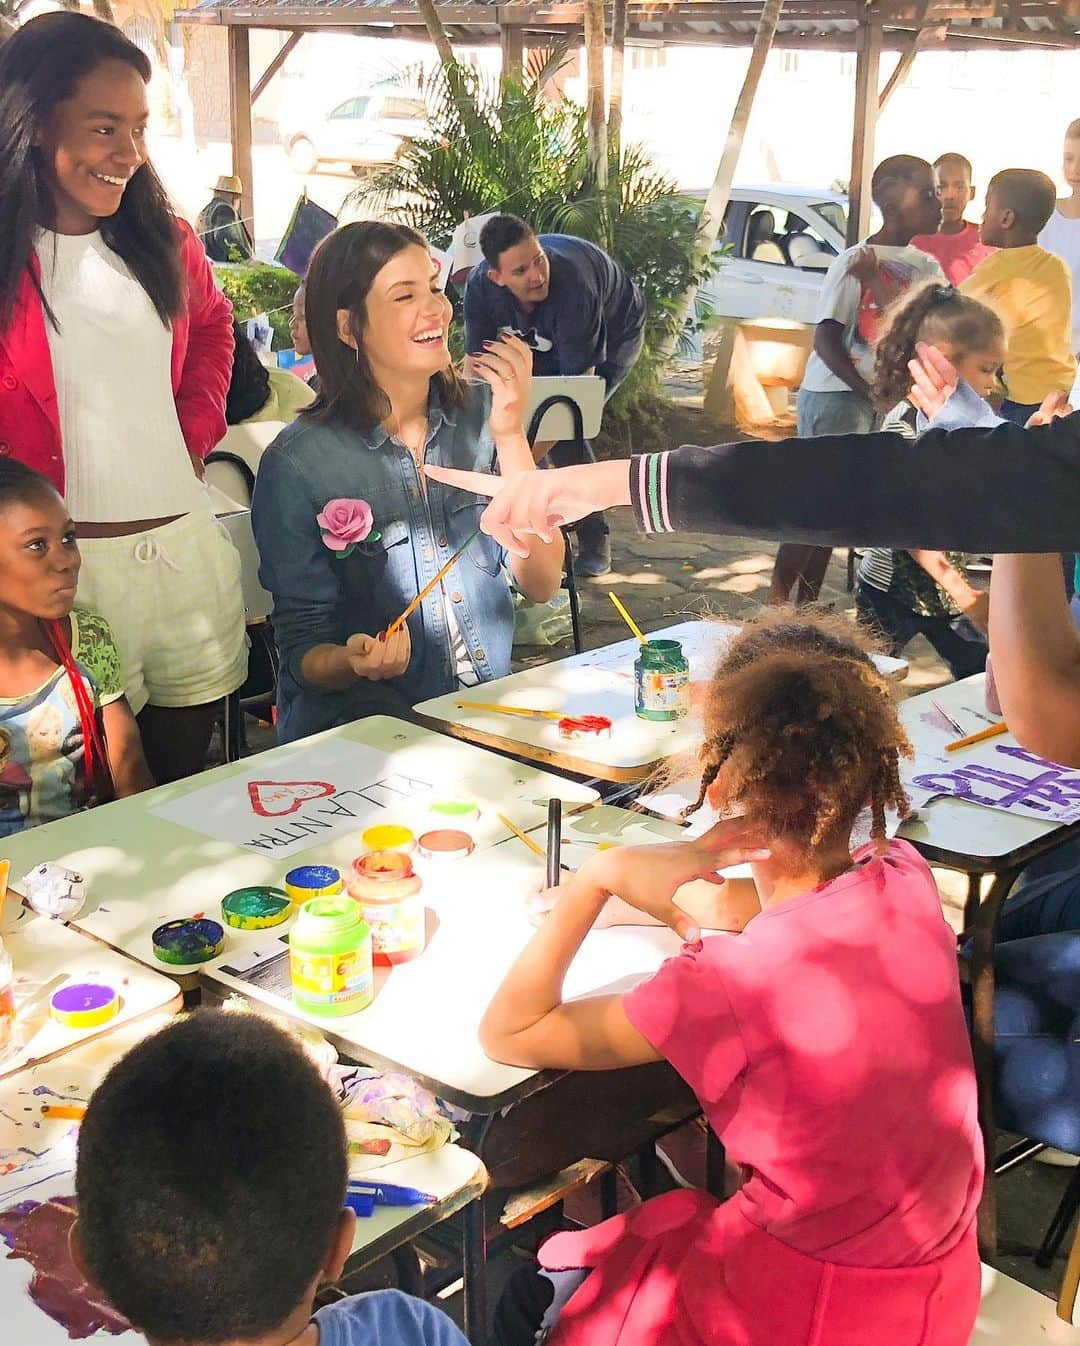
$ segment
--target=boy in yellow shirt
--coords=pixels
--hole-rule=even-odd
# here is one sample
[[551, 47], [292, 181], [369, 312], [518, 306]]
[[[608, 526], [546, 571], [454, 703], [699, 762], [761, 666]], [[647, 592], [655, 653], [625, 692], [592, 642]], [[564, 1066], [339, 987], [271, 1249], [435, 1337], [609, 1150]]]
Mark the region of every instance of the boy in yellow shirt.
[[1000, 415], [1023, 426], [1050, 392], [1070, 392], [1077, 364], [1072, 349], [1072, 282], [1067, 264], [1037, 244], [1037, 238], [1056, 205], [1054, 183], [1044, 174], [1035, 170], [1009, 169], [994, 175], [988, 187], [980, 234], [983, 244], [1001, 249], [982, 262], [960, 288], [964, 294], [979, 300], [997, 312], [1006, 329], [1007, 353], [1004, 368], [1005, 397]]

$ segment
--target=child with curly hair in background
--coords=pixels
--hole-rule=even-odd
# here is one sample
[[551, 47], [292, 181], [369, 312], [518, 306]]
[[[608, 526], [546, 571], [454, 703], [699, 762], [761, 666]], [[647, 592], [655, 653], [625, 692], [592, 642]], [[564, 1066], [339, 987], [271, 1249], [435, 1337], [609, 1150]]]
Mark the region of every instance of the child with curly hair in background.
[[[899, 655], [915, 635], [924, 635], [958, 679], [983, 671], [987, 653], [988, 593], [975, 589], [968, 580], [964, 553], [876, 548], [865, 552], [856, 579], [856, 606], [859, 618], [882, 633], [892, 655]], [[918, 434], [915, 408], [905, 398], [912, 381], [908, 363], [916, 358], [918, 344], [931, 344], [949, 358], [964, 381], [983, 399], [994, 390], [1007, 347], [1002, 322], [992, 310], [949, 285], [931, 282], [909, 291], [889, 309], [877, 348], [873, 390], [879, 406], [893, 406], [882, 428], [914, 439]]]
[[[723, 1204], [701, 1191], [674, 1191], [585, 1231], [556, 1234], [507, 1286], [495, 1324], [501, 1346], [546, 1339], [550, 1346], [698, 1346], [723, 1341], [748, 1346], [846, 1346], [878, 1339], [892, 1346], [966, 1346], [975, 1321], [981, 1279], [973, 1225], [983, 1172], [974, 1075], [958, 985], [955, 948], [929, 867], [906, 842], [885, 840], [885, 810], [906, 808], [897, 759], [911, 753], [889, 690], [851, 623], [779, 611], [746, 628], [721, 659], [705, 700], [699, 800], [742, 819], [724, 821], [698, 841], [601, 852], [559, 888], [550, 912], [508, 974], [481, 1024], [481, 1041], [493, 1058], [520, 1066], [604, 1070], [667, 1059], [693, 1088], [710, 1123], [744, 1174], [741, 1189]], [[652, 977], [627, 992], [563, 1001], [562, 983], [573, 958], [612, 897], [675, 928], [689, 942]], [[681, 886], [749, 854], [762, 910], [740, 935], [715, 934], [703, 940], [673, 899]], [[873, 843], [851, 853], [851, 837], [858, 815], [869, 806]]]

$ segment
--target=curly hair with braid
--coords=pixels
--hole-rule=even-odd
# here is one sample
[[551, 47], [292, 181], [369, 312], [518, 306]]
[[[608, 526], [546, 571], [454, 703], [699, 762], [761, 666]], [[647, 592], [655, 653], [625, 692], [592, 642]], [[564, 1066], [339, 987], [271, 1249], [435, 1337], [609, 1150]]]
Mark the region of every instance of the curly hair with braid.
[[876, 348], [872, 387], [875, 400], [880, 406], [893, 407], [907, 396], [912, 381], [908, 363], [915, 358], [917, 342], [947, 347], [951, 358], [955, 360], [990, 348], [1004, 339], [1004, 329], [998, 316], [986, 305], [964, 295], [952, 285], [929, 281], [905, 291], [886, 311]]
[[905, 814], [909, 805], [899, 777], [899, 756], [911, 756], [912, 748], [898, 718], [892, 691], [870, 656], [876, 649], [872, 639], [847, 619], [777, 607], [746, 626], [725, 651], [709, 685], [704, 705], [705, 740], [698, 758], [702, 776], [698, 798], [687, 814], [698, 810], [706, 799], [722, 812], [740, 812], [756, 822], [770, 839], [811, 850], [845, 830], [849, 834], [863, 808], [871, 807], [873, 838], [885, 836], [885, 811], [891, 807]]

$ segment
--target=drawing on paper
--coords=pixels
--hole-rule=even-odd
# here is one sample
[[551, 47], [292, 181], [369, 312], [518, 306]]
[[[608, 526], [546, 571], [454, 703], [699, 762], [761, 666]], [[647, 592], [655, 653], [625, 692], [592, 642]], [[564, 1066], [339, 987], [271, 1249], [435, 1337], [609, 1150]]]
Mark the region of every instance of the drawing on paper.
[[914, 786], [931, 794], [946, 794], [985, 806], [1048, 822], [1067, 824], [1080, 820], [1080, 771], [1051, 762], [1017, 745], [988, 745], [976, 755], [968, 756], [960, 763], [942, 759], [940, 769], [920, 772], [910, 780]]
[[9, 1246], [8, 1260], [20, 1259], [30, 1264], [33, 1274], [28, 1289], [29, 1297], [39, 1309], [64, 1329], [71, 1340], [82, 1340], [102, 1332], [114, 1335], [130, 1332], [130, 1325], [84, 1279], [72, 1261], [68, 1247], [68, 1236], [76, 1211], [74, 1195], [59, 1195], [42, 1202], [26, 1200], [0, 1212], [0, 1239]]

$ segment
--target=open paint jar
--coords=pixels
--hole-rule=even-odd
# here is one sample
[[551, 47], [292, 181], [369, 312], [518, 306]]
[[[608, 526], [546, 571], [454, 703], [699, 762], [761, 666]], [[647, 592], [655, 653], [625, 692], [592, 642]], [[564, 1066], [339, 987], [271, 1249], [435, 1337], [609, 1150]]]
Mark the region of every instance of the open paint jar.
[[371, 933], [357, 904], [344, 895], [315, 897], [301, 906], [289, 936], [290, 975], [294, 1002], [298, 1008], [315, 1015], [340, 1018], [366, 1008], [373, 998], [372, 947]]
[[425, 943], [425, 911], [421, 896], [422, 880], [414, 871], [409, 856], [395, 851], [378, 851], [359, 857], [353, 864], [354, 875], [348, 886], [348, 894], [359, 906], [371, 930], [375, 964], [394, 964], [409, 961], [423, 951]]
[[688, 713], [690, 692], [689, 666], [679, 641], [658, 639], [648, 641], [642, 646], [634, 667], [635, 679], [635, 713], [640, 718], [653, 721], [674, 721], [682, 718]]

